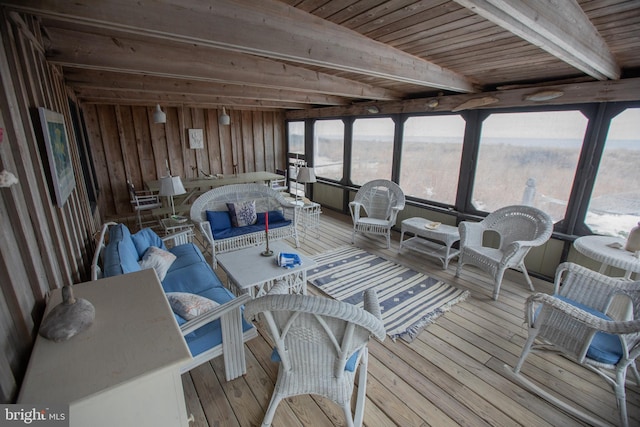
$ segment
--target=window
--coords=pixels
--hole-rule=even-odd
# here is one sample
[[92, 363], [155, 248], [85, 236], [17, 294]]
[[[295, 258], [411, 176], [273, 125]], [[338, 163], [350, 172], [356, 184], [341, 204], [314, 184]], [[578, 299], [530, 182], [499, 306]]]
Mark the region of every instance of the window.
[[355, 120], [353, 126], [353, 135], [351, 169], [351, 181], [355, 184], [361, 185], [374, 179], [391, 179], [392, 173], [392, 161], [393, 157], [395, 124], [391, 118], [370, 118]]
[[623, 111], [612, 119], [607, 136], [604, 150], [598, 170], [585, 222], [594, 233], [608, 235], [626, 237], [631, 228], [636, 225], [640, 219], [640, 108], [632, 108]]
[[551, 111], [545, 112], [501, 113], [492, 114], [483, 122], [472, 195], [472, 203], [475, 208], [482, 211], [493, 211], [501, 207], [513, 204], [524, 204], [537, 207], [549, 214], [555, 222], [564, 218], [588, 121], [580, 111]]
[[324, 178], [340, 181], [343, 175], [344, 154], [344, 124], [342, 120], [319, 120], [315, 122], [314, 133], [314, 168], [316, 176], [320, 176]]
[[304, 154], [305, 150], [305, 124], [302, 120], [297, 122], [288, 122], [288, 149], [290, 153], [297, 153]]
[[452, 205], [455, 204], [465, 128], [465, 121], [460, 115], [440, 115], [435, 116], [410, 117], [405, 121], [404, 126], [401, 162], [400, 179], [399, 183], [406, 195], [435, 201]]

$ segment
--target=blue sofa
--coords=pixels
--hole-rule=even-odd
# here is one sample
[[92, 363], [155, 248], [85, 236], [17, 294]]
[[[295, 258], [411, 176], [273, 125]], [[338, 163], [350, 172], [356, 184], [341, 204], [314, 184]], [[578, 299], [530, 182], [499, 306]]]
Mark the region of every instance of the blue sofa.
[[[242, 313], [243, 305], [250, 297], [246, 296], [236, 297], [225, 287], [216, 275], [198, 247], [189, 241], [187, 232], [161, 238], [151, 229], [144, 229], [132, 235], [124, 224], [108, 223], [103, 226], [92, 268], [92, 279], [97, 280], [101, 269], [103, 278], [141, 270], [139, 262], [150, 247], [158, 247], [176, 256], [161, 283], [165, 293], [177, 292], [197, 295], [216, 302], [219, 306], [188, 321], [174, 311], [174, 315], [192, 355], [192, 361], [181, 368], [183, 373], [219, 355], [224, 355], [227, 381], [246, 373], [244, 350], [244, 342], [258, 335], [255, 328], [244, 320]], [[104, 239], [108, 229], [108, 244], [104, 246]]]

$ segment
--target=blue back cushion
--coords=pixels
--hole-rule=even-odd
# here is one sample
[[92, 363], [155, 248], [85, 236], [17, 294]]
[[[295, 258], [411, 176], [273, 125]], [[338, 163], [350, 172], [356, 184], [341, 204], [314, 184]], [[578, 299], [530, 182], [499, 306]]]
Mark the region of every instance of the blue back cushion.
[[230, 216], [228, 211], [206, 211], [206, 217], [211, 227], [215, 239], [216, 235], [228, 230], [232, 227]]
[[[281, 211], [276, 210], [274, 211], [270, 211], [268, 212], [270, 225], [275, 223], [287, 221]], [[256, 224], [259, 224], [264, 225], [265, 223], [265, 219], [266, 215], [265, 212], [261, 212], [257, 213], [257, 220]]]
[[148, 228], [144, 228], [133, 235], [131, 237], [137, 251], [138, 255], [138, 260], [142, 258], [149, 247], [154, 246], [162, 249], [166, 251], [167, 247], [162, 240], [152, 229]]
[[133, 272], [140, 271], [140, 267], [138, 263], [139, 256], [128, 229], [124, 224], [117, 224], [116, 226], [112, 226], [109, 231], [109, 242], [103, 253], [104, 257], [104, 277], [109, 277]]

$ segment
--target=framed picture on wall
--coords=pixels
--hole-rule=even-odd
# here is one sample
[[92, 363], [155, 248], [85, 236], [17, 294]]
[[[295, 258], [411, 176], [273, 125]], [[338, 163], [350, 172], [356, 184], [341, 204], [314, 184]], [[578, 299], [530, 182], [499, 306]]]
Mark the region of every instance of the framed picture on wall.
[[51, 176], [52, 190], [57, 206], [62, 207], [75, 187], [75, 182], [73, 166], [69, 146], [69, 140], [64, 121], [63, 115], [39, 106], [38, 110], [43, 132], [44, 143], [47, 155]]

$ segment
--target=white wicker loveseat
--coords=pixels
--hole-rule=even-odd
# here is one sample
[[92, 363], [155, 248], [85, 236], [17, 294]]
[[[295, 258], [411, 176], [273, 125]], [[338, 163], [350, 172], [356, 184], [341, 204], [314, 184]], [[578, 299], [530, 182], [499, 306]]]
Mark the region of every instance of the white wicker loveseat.
[[207, 215], [207, 211], [224, 215], [228, 210], [228, 204], [255, 201], [255, 211], [264, 218], [264, 213], [269, 211], [269, 241], [279, 240], [291, 237], [295, 240], [296, 247], [300, 247], [297, 232], [296, 207], [286, 200], [281, 193], [261, 184], [233, 184], [212, 189], [204, 193], [195, 200], [190, 211], [191, 220], [197, 225], [212, 251], [212, 268], [216, 268], [216, 254], [232, 251], [261, 244], [265, 241], [265, 225], [259, 220], [257, 224], [244, 227], [235, 227], [229, 232], [217, 233], [216, 224], [211, 224]]

